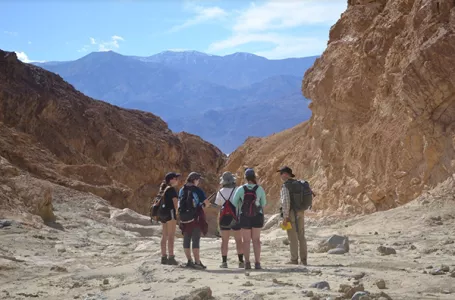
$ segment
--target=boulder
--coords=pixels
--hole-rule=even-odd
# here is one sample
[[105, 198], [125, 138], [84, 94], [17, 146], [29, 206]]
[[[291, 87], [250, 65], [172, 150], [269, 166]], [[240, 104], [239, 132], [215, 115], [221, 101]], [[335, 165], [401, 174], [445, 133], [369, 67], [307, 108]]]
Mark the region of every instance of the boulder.
[[324, 252], [328, 252], [329, 250], [338, 248], [340, 249], [344, 249], [345, 252], [349, 252], [349, 239], [347, 236], [333, 235], [327, 239], [320, 242], [317, 247], [316, 252], [322, 253]]
[[126, 208], [122, 210], [116, 210], [112, 212], [111, 216], [111, 220], [123, 223], [135, 224], [138, 225], [147, 226], [151, 225], [150, 217], [145, 216], [138, 213], [130, 209]]

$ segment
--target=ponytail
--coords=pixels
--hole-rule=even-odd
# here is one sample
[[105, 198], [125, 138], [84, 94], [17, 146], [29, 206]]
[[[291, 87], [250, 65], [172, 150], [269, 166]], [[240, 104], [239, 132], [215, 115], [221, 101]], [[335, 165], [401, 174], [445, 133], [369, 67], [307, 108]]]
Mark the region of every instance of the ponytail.
[[251, 183], [257, 184], [257, 181], [255, 176], [247, 176], [246, 179], [248, 182], [253, 182]]

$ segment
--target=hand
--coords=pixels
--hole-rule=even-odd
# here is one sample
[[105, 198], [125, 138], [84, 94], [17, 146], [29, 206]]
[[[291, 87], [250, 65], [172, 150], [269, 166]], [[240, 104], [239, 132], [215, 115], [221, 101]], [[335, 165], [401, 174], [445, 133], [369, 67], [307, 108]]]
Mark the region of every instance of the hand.
[[207, 198], [206, 200], [203, 201], [205, 202], [203, 202], [205, 206], [206, 207], [210, 207], [210, 202]]
[[288, 218], [284, 218], [283, 221], [283, 225], [286, 226], [290, 221], [291, 220], [287, 217]]

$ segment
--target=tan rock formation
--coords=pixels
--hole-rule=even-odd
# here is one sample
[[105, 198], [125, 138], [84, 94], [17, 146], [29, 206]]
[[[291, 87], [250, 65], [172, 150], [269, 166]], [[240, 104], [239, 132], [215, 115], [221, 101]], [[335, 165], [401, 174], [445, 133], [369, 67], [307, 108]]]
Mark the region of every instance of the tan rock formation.
[[328, 47], [322, 56], [305, 75], [302, 88], [305, 96], [313, 101], [310, 106], [314, 114], [308, 122], [286, 131], [263, 139], [250, 139], [230, 157], [227, 169], [239, 172], [244, 165], [252, 166], [257, 168], [272, 200], [278, 200], [280, 181], [274, 170], [279, 166], [286, 164], [294, 168], [298, 176], [310, 180], [318, 194], [314, 208], [349, 213], [365, 213], [391, 208], [408, 202], [421, 194], [423, 190], [442, 181], [455, 172], [455, 74], [452, 69], [455, 64], [455, 2], [447, 0], [428, 1], [420, 0], [349, 0], [347, 10], [331, 29]]
[[0, 154], [17, 169], [28, 172], [34, 176], [62, 185], [101, 196], [116, 206], [122, 208], [127, 207], [147, 215], [150, 198], [156, 194], [158, 185], [167, 171], [173, 170], [181, 172], [185, 175], [192, 171], [202, 172], [208, 179], [204, 187], [210, 192], [217, 183], [210, 178], [215, 178], [225, 161], [225, 157], [217, 148], [197, 137], [186, 133], [174, 134], [168, 129], [167, 124], [153, 114], [134, 110], [127, 110], [87, 97], [76, 90], [59, 76], [34, 66], [20, 62], [14, 53], [0, 51]]

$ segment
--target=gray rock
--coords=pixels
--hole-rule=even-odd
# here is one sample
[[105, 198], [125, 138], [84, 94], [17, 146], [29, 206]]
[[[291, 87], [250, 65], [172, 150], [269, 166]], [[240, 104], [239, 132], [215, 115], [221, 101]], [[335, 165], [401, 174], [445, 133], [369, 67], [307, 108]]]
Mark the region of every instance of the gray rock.
[[332, 249], [341, 248], [345, 250], [345, 252], [349, 252], [349, 239], [347, 236], [333, 235], [331, 237], [319, 243], [317, 248], [317, 252], [324, 253], [322, 252], [327, 252]]
[[312, 291], [307, 291], [306, 293], [306, 297], [313, 297], [314, 296], [314, 292]]
[[351, 300], [360, 300], [360, 298], [364, 296], [368, 296], [369, 295], [368, 292], [362, 291], [358, 291], [360, 292], [356, 292], [352, 297]]
[[328, 282], [324, 281], [319, 281], [321, 282], [317, 282], [309, 286], [312, 288], [323, 289], [325, 289], [330, 290], [330, 286]]
[[379, 280], [375, 283], [378, 288], [381, 289], [386, 289], [386, 284], [384, 280], [382, 279]]
[[449, 272], [450, 271], [450, 267], [446, 265], [443, 265], [439, 268], [444, 272]]
[[108, 280], [107, 278], [103, 280], [103, 285], [108, 285], [109, 283], [109, 278]]
[[332, 249], [327, 252], [328, 254], [337, 255], [342, 255], [346, 253], [346, 251], [342, 248], [334, 248], [336, 249]]
[[63, 272], [65, 273], [69, 271], [64, 267], [58, 266], [54, 266], [49, 270], [57, 272]]
[[186, 295], [174, 298], [174, 300], [207, 300], [212, 299], [212, 292], [210, 288], [211, 287], [202, 287], [204, 288], [200, 288], [193, 291], [188, 295]]
[[56, 245], [55, 247], [58, 253], [62, 253], [66, 252], [66, 248], [62, 245]]
[[95, 211], [102, 212], [110, 213], [110, 211], [109, 207], [106, 206], [98, 203], [99, 204], [94, 205], [96, 206], [94, 207]]
[[121, 223], [126, 223], [138, 225], [147, 226], [151, 225], [150, 217], [145, 216], [138, 213], [130, 209], [126, 208], [122, 210], [117, 210], [112, 212], [110, 219]]
[[450, 275], [451, 277], [455, 278], [455, 270], [453, 270]]
[[287, 246], [290, 244], [289, 241], [289, 240], [290, 239], [286, 238], [282, 240], [282, 243]]
[[394, 248], [382, 246], [379, 246], [377, 249], [378, 252], [382, 255], [389, 255], [396, 254], [396, 250]]
[[354, 274], [353, 277], [354, 279], [359, 280], [365, 277], [366, 274], [363, 272], [359, 272], [361, 273]]

